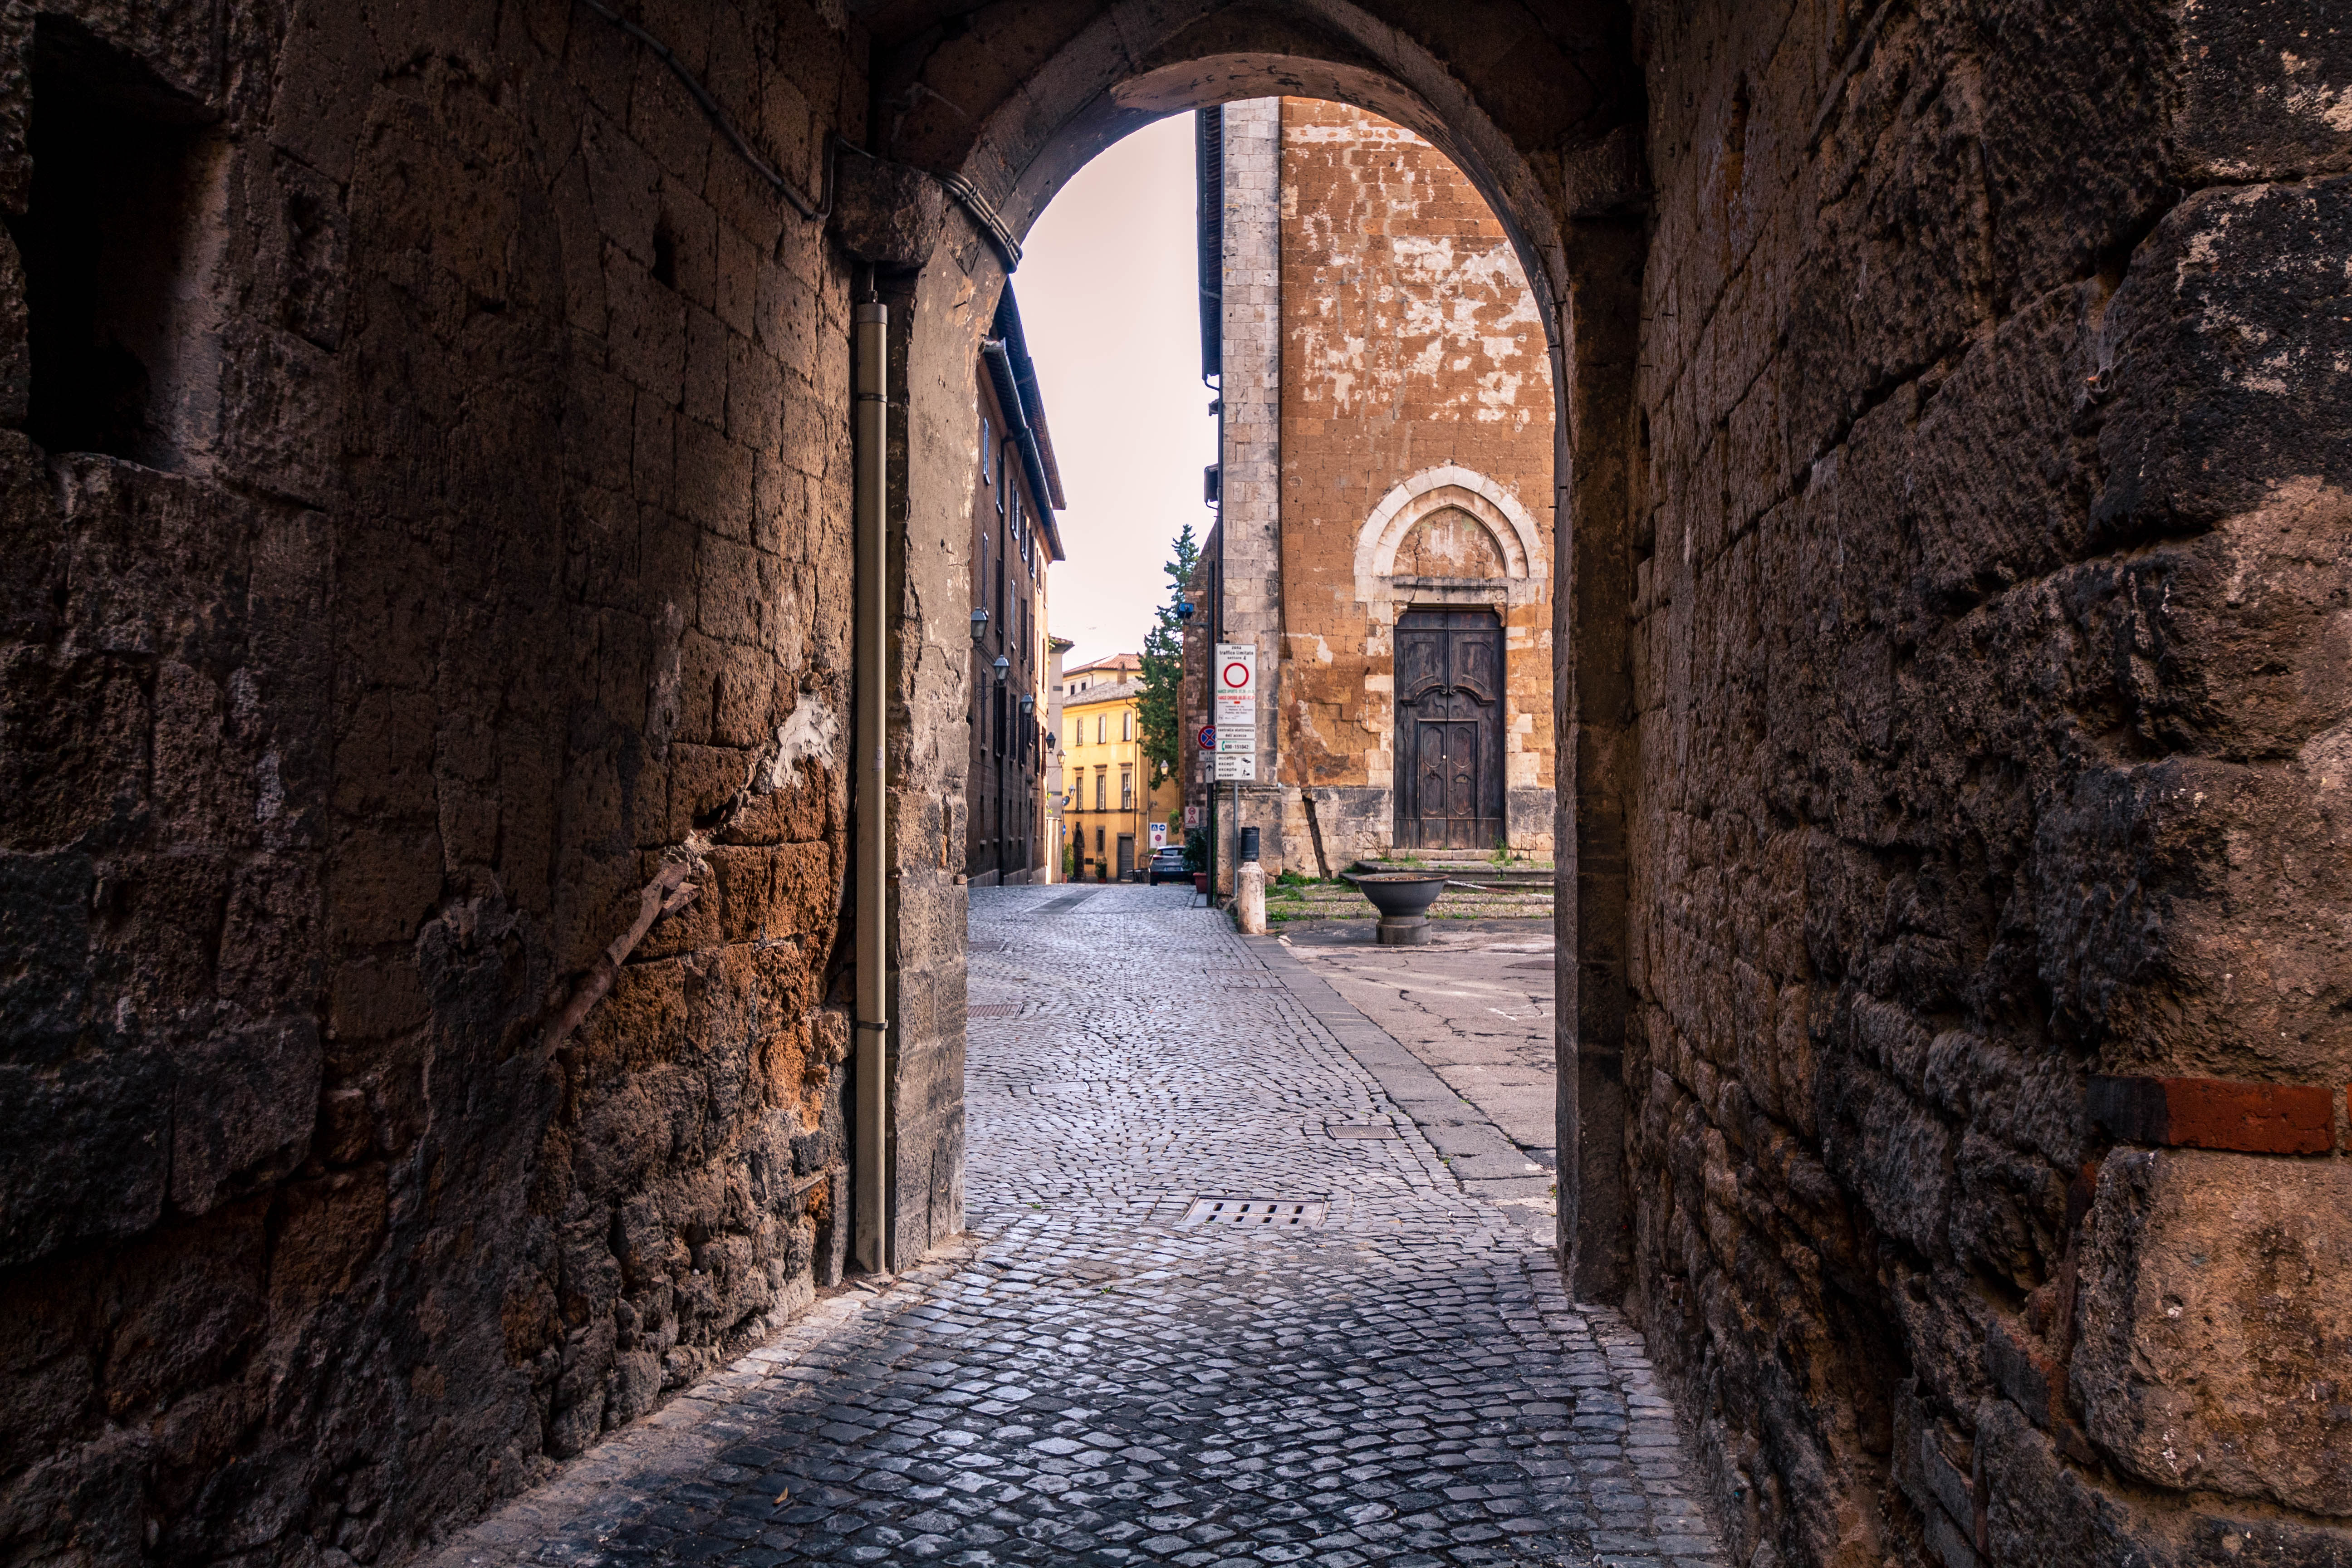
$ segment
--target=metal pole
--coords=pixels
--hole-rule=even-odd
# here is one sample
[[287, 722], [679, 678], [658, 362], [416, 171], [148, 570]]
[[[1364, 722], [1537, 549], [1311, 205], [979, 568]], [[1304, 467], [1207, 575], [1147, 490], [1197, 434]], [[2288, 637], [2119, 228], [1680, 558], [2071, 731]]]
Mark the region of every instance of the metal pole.
[[887, 909], [887, 520], [886, 502], [887, 308], [879, 302], [855, 306], [855, 662], [856, 832], [853, 872], [856, 889], [855, 963], [854, 1254], [859, 1268], [877, 1273], [887, 1271], [888, 1110], [886, 943]]

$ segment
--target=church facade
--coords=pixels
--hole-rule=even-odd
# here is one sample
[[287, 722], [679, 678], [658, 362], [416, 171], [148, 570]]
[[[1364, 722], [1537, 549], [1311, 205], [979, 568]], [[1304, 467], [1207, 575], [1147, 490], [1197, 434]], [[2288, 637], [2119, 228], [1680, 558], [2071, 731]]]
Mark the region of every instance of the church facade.
[[1267, 867], [1328, 877], [1360, 858], [1447, 850], [1549, 857], [1553, 843], [1554, 731], [1551, 695], [1553, 393], [1543, 321], [1507, 233], [1475, 188], [1438, 149], [1403, 127], [1336, 102], [1286, 98], [1239, 101], [1200, 115], [1203, 371], [1216, 380], [1222, 447], [1209, 492], [1218, 510], [1194, 596], [1210, 610], [1189, 629], [1188, 734], [1206, 724], [1211, 649], [1247, 647], [1257, 667], [1255, 733], [1217, 733], [1223, 757], [1189, 748], [1188, 818], [1217, 824], [1219, 866], [1230, 867], [1242, 826], [1256, 826]]

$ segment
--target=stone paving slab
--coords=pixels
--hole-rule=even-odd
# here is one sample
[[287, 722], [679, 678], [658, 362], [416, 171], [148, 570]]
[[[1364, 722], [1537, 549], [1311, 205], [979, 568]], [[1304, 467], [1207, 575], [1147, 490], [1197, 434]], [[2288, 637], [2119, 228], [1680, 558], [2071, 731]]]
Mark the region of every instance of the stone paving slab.
[[[879, 1292], [832, 1295], [754, 1353], [585, 1457], [436, 1555], [435, 1565], [842, 1563], [1269, 1564], [1720, 1564], [1714, 1536], [1686, 1493], [1674, 1417], [1632, 1331], [1612, 1312], [1571, 1304], [1525, 1215], [1469, 1190], [1383, 1083], [1436, 1103], [1429, 1068], [1205, 910], [1188, 910], [1181, 889], [1109, 887], [1076, 907], [1057, 889], [974, 889], [971, 1000], [1018, 1011], [972, 1021], [968, 1056], [970, 1246], [897, 1277]], [[1199, 1222], [1196, 1198], [1277, 1199], [1320, 1222], [1293, 1226]]]
[[1370, 941], [1340, 941], [1339, 931], [1286, 931], [1292, 953], [1336, 993], [1432, 1068], [1448, 1090], [1469, 1100], [1530, 1159], [1549, 1167], [1556, 1163], [1557, 1079], [1554, 1023], [1557, 956], [1550, 927], [1490, 922], [1480, 928], [1447, 931], [1429, 946], [1383, 949]]

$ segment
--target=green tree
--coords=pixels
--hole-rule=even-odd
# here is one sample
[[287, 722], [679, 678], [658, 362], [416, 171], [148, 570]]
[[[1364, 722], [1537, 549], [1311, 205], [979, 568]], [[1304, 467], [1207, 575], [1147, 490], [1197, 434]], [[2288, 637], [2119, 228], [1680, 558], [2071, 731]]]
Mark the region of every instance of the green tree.
[[1154, 624], [1145, 637], [1142, 651], [1138, 733], [1151, 787], [1177, 773], [1181, 755], [1182, 619], [1178, 614], [1200, 560], [1200, 548], [1191, 525], [1187, 522], [1172, 542], [1172, 558], [1162, 567], [1171, 583], [1167, 603], [1154, 608]]

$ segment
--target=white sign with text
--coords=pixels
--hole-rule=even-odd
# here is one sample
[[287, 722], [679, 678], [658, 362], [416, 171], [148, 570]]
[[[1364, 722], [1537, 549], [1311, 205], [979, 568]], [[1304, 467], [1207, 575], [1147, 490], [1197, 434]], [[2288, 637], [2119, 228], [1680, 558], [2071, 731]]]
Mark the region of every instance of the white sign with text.
[[1225, 772], [1225, 757], [1237, 753], [1255, 755], [1256, 736], [1256, 693], [1255, 644], [1215, 644], [1213, 671], [1213, 719], [1220, 779], [1233, 776]]

